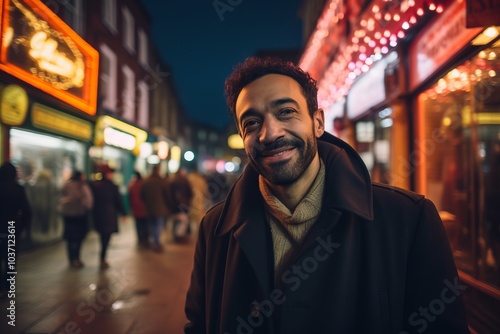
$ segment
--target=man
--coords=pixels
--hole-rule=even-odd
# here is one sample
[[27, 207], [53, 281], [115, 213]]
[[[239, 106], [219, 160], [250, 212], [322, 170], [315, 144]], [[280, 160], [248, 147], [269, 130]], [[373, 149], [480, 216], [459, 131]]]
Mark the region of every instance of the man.
[[158, 164], [153, 166], [151, 174], [144, 182], [141, 189], [141, 197], [145, 205], [149, 223], [149, 230], [153, 238], [153, 250], [159, 253], [163, 251], [160, 238], [169, 213], [168, 210], [168, 187], [167, 180], [160, 175], [160, 165]]
[[316, 83], [310, 76], [292, 64], [270, 59], [249, 58], [237, 67], [226, 81], [227, 102], [243, 141], [250, 163], [231, 190], [226, 200], [209, 210], [200, 226], [191, 282], [186, 301], [187, 333], [460, 333], [468, 333], [461, 294], [466, 287], [460, 283], [443, 226], [434, 205], [422, 196], [404, 190], [382, 185], [372, 185], [367, 170], [358, 154], [344, 142], [324, 132], [324, 112], [318, 108]]

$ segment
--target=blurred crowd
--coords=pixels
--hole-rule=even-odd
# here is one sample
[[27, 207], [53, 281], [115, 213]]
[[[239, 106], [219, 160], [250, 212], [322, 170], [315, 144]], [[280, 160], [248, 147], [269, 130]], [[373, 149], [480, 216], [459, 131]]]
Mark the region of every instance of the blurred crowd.
[[[147, 176], [135, 170], [129, 183], [122, 190], [114, 181], [115, 170], [108, 165], [98, 166], [91, 180], [87, 180], [83, 171], [74, 170], [64, 176], [65, 182], [61, 185], [55, 185], [51, 173], [42, 171], [33, 184], [24, 184], [20, 181], [17, 169], [11, 162], [4, 162], [0, 170], [1, 178], [0, 196], [10, 201], [2, 200], [10, 209], [9, 215], [2, 215], [1, 245], [7, 247], [8, 221], [16, 221], [16, 238], [21, 249], [20, 240], [30, 242], [31, 234], [56, 233], [66, 240], [69, 266], [76, 268], [84, 267], [84, 263], [80, 259], [80, 248], [90, 230], [95, 230], [100, 236], [100, 249], [99, 256], [101, 269], [107, 268], [106, 255], [108, 246], [113, 234], [119, 232], [119, 221], [135, 224], [138, 247], [158, 252], [164, 251], [166, 242], [186, 242], [196, 233], [198, 225], [207, 210], [213, 205], [223, 200], [238, 175], [232, 174], [220, 174], [216, 172], [209, 174], [203, 174], [195, 170], [188, 171], [182, 168], [174, 174], [169, 175], [161, 171], [160, 165], [155, 165]], [[1, 266], [4, 273], [6, 268], [6, 259], [3, 259]], [[2, 213], [8, 212], [2, 209]]]

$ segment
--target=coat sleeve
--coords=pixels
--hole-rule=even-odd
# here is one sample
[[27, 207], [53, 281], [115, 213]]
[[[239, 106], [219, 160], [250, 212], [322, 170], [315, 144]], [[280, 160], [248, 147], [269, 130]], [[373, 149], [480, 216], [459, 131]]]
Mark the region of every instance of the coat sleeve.
[[205, 295], [206, 289], [205, 281], [206, 265], [206, 242], [205, 237], [204, 222], [202, 221], [199, 228], [198, 234], [198, 238], [195, 250], [193, 271], [192, 271], [190, 285], [187, 294], [185, 306], [185, 312], [188, 322], [184, 328], [184, 333], [189, 334], [200, 333], [206, 333], [205, 325], [206, 303]]
[[406, 282], [403, 327], [407, 333], [439, 334], [444, 333], [469, 334], [463, 300], [463, 292], [468, 287], [460, 282], [449, 242], [443, 224], [435, 207], [430, 200], [424, 199], [421, 207], [420, 216], [411, 247], [409, 251], [408, 266]]

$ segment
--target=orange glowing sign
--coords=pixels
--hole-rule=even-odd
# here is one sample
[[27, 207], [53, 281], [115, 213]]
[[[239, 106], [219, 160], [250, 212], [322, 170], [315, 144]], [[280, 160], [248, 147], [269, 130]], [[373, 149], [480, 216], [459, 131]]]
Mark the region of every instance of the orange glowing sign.
[[98, 67], [98, 52], [93, 48], [39, 0], [0, 0], [1, 34], [2, 38], [0, 46], [0, 69], [57, 98], [92, 116], [96, 113]]

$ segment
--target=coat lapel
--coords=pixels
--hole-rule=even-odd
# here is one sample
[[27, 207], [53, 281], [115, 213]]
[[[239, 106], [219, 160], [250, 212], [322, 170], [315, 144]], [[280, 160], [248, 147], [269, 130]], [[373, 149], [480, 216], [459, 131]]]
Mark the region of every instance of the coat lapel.
[[265, 218], [262, 211], [259, 210], [260, 215], [254, 211], [253, 217], [252, 217], [237, 228], [233, 235], [240, 245], [242, 251], [247, 258], [255, 274], [265, 296], [269, 295], [271, 289], [270, 284], [274, 276], [270, 269], [270, 260], [273, 258], [268, 256], [272, 253], [272, 248], [269, 247], [268, 236], [266, 229]]
[[215, 232], [215, 236], [221, 236], [227, 233], [232, 233], [249, 262], [256, 276], [263, 293], [267, 296], [270, 293], [271, 285], [274, 275], [271, 270], [273, 257], [268, 255], [273, 254], [272, 245], [269, 239], [270, 236], [264, 214], [263, 201], [258, 188], [258, 175], [249, 165], [229, 193], [217, 226]]

